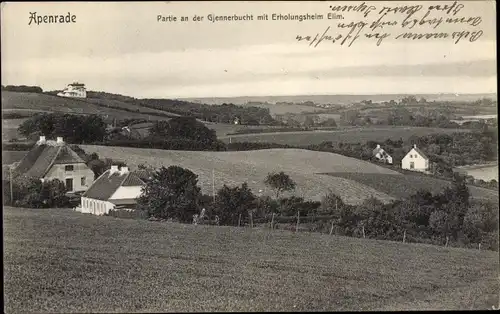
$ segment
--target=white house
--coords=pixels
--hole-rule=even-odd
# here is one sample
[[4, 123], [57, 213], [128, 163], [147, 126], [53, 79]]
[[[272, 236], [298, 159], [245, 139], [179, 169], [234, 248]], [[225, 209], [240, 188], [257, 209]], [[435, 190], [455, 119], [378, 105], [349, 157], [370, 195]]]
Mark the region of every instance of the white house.
[[405, 169], [415, 171], [426, 172], [429, 168], [429, 159], [420, 149], [419, 150], [415, 144], [413, 147], [406, 155], [402, 160], [402, 169]]
[[75, 83], [69, 84], [67, 85], [66, 89], [61, 92], [60, 92], [56, 95], [63, 97], [82, 98], [86, 98], [86, 90], [85, 85], [77, 82], [73, 82]]
[[118, 166], [114, 165], [100, 176], [96, 180], [88, 190], [81, 196], [81, 203], [79, 207], [74, 209], [83, 213], [89, 213], [97, 215], [103, 215], [108, 213], [113, 209], [119, 209], [134, 210], [136, 205], [136, 198], [142, 194], [141, 189], [145, 184], [145, 182], [149, 176], [149, 172], [145, 171], [140, 171], [130, 172], [128, 167], [122, 167], [118, 170]]
[[56, 140], [47, 140], [45, 136], [40, 136], [40, 138], [29, 152], [22, 158], [13, 171], [13, 177], [22, 176], [38, 178], [42, 181], [57, 179], [64, 183], [69, 193], [83, 192], [91, 186], [94, 178], [94, 173], [86, 164], [84, 160], [64, 142], [63, 138], [58, 136]]
[[376, 145], [378, 146], [373, 150], [372, 156], [377, 160], [385, 163], [392, 164], [393, 162], [393, 160], [391, 156], [383, 149], [382, 149], [380, 145]]

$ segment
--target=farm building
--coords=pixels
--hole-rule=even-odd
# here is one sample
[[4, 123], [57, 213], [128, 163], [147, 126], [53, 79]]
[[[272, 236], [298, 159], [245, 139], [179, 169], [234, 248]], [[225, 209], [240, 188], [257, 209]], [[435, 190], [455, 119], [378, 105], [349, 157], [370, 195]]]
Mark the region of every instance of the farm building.
[[75, 83], [68, 84], [65, 90], [62, 90], [64, 91], [58, 93], [57, 96], [65, 97], [80, 98], [86, 98], [86, 90], [85, 85], [77, 82], [73, 82]]
[[415, 171], [426, 172], [429, 168], [429, 159], [420, 149], [419, 150], [415, 144], [412, 149], [408, 152], [402, 160], [402, 169], [405, 169]]
[[22, 158], [13, 170], [13, 177], [24, 176], [38, 178], [43, 181], [47, 180], [58, 179], [63, 182], [70, 193], [85, 191], [93, 182], [94, 174], [92, 170], [88, 168], [83, 159], [81, 158], [64, 142], [62, 137], [57, 137], [57, 141], [51, 140], [46, 140], [46, 136], [41, 136], [33, 148]]
[[110, 169], [106, 171], [100, 176], [96, 180], [88, 190], [82, 196], [80, 206], [75, 210], [85, 213], [89, 213], [97, 215], [107, 214], [111, 209], [122, 209], [131, 210], [135, 209], [136, 203], [136, 198], [141, 195], [141, 190], [150, 174], [145, 170], [131, 172], [127, 167], [122, 167], [118, 170], [118, 166], [114, 165]]
[[233, 124], [237, 125], [241, 123], [241, 119], [239, 117], [235, 117], [233, 120]]
[[380, 145], [377, 145], [375, 149], [373, 150], [372, 154], [373, 158], [381, 162], [391, 164], [393, 163], [393, 160], [391, 156], [383, 149], [382, 149]]

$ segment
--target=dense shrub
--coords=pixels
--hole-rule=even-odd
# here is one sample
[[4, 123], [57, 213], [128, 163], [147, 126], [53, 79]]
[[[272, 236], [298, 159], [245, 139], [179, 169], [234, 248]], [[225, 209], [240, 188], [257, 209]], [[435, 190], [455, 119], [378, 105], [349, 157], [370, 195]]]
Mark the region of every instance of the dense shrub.
[[200, 142], [192, 140], [180, 138], [163, 139], [159, 139], [144, 139], [140, 140], [136, 139], [118, 140], [111, 140], [103, 142], [94, 142], [93, 145], [116, 146], [127, 147], [156, 149], [173, 150], [200, 151], [225, 151], [226, 147], [224, 143], [220, 141], [211, 142], [211, 143]]
[[69, 199], [66, 195], [67, 190], [63, 182], [57, 179], [50, 180], [43, 182], [38, 179], [24, 176], [14, 177], [12, 184], [12, 193], [13, 199], [11, 199], [10, 182], [8, 181], [4, 181], [4, 187], [3, 191], [4, 203], [12, 206], [34, 208], [48, 208], [69, 207]]
[[2, 91], [22, 92], [35, 93], [43, 93], [43, 89], [41, 87], [37, 86], [33, 86], [19, 85], [20, 86], [12, 85], [2, 86]]

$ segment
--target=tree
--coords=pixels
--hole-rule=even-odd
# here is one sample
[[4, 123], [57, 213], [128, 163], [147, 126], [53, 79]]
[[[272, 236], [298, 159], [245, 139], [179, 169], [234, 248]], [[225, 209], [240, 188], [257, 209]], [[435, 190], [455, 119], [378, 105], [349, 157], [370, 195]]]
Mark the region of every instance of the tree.
[[199, 212], [198, 200], [201, 195], [201, 190], [197, 185], [198, 181], [197, 176], [189, 170], [176, 166], [171, 166], [167, 168], [163, 167], [153, 173], [152, 177], [142, 189], [142, 194], [138, 199], [138, 209], [147, 211], [150, 216], [167, 219], [171, 218], [183, 222], [190, 222], [194, 214]]
[[498, 212], [491, 203], [481, 203], [477, 204], [473, 204], [468, 210], [464, 218], [463, 228], [468, 237], [472, 240], [476, 242], [481, 242], [485, 234], [494, 232], [498, 230]]
[[330, 191], [329, 193], [325, 195], [322, 199], [320, 208], [318, 210], [319, 213], [324, 214], [332, 214], [339, 215], [340, 218], [340, 213], [342, 209], [345, 205], [341, 198], [332, 192]]
[[245, 219], [249, 212], [254, 212], [256, 197], [248, 187], [247, 183], [243, 183], [241, 187], [237, 186], [231, 188], [225, 185], [217, 192], [216, 200], [214, 206], [214, 211], [219, 217], [220, 224], [227, 225], [237, 225], [240, 213]]
[[276, 196], [276, 198], [279, 198], [282, 193], [287, 191], [291, 191], [295, 189], [296, 185], [296, 184], [288, 175], [283, 172], [276, 173], [272, 172], [274, 173], [269, 173], [264, 182], [266, 186], [268, 186], [272, 188], [275, 192]]
[[202, 123], [198, 121], [193, 117], [176, 117], [166, 121], [157, 121], [149, 130], [152, 137], [182, 138], [204, 143], [214, 143], [217, 139], [216, 134], [214, 130], [208, 128]]

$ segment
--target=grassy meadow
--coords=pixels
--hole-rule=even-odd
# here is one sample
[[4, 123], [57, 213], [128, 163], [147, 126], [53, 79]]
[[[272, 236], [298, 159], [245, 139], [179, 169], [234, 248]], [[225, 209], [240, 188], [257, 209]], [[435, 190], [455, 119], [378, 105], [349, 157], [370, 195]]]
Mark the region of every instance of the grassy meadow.
[[[84, 99], [68, 98], [61, 97], [45, 94], [16, 92], [2, 91], [2, 110], [7, 109], [12, 109], [16, 110], [25, 109], [40, 111], [56, 112], [78, 114], [95, 114], [106, 115], [110, 118], [125, 119], [135, 118], [140, 119], [164, 120], [169, 118], [157, 116], [154, 113], [167, 114], [166, 112], [148, 108], [140, 107], [128, 103], [115, 100], [107, 100], [88, 98]], [[126, 111], [126, 109], [133, 110], [139, 109], [141, 112], [134, 112]], [[116, 107], [111, 108], [107, 106]]]
[[[401, 175], [385, 174], [357, 173], [353, 172], [347, 173], [342, 173], [328, 173], [329, 176], [339, 177], [355, 181], [369, 186], [387, 194], [395, 198], [406, 198], [414, 194], [421, 189], [427, 190], [436, 193], [443, 190], [445, 188], [451, 186], [451, 182], [433, 177], [422, 175], [413, 175], [409, 174]], [[469, 186], [470, 192], [473, 198], [478, 199], [498, 202], [499, 195], [497, 191], [474, 186]]]
[[498, 280], [498, 252], [493, 252], [333, 236], [310, 233], [295, 233], [279, 230], [187, 225], [101, 217], [83, 214], [64, 209], [28, 209], [4, 207], [4, 308], [6, 313], [83, 312], [293, 311], [324, 311], [464, 309], [490, 309], [492, 305], [498, 306], [499, 285]]
[[349, 143], [354, 143], [372, 141], [384, 141], [388, 139], [395, 140], [401, 139], [406, 140], [412, 136], [423, 136], [431, 134], [448, 134], [456, 132], [466, 132], [469, 130], [459, 129], [449, 129], [418, 127], [400, 127], [394, 126], [392, 127], [381, 127], [351, 128], [341, 129], [333, 131], [306, 131], [275, 133], [241, 134], [220, 137], [221, 140], [228, 143], [230, 137], [232, 142], [267, 142], [292, 145], [302, 145], [319, 144], [326, 141]]
[[166, 150], [87, 145], [79, 145], [88, 153], [96, 152], [102, 158], [110, 158], [116, 160], [124, 160], [131, 169], [135, 169], [140, 163], [156, 167], [176, 165], [189, 169], [199, 176], [199, 184], [203, 192], [208, 194], [212, 194], [212, 168], [215, 174], [215, 190], [219, 189], [224, 184], [231, 186], [240, 185], [246, 181], [255, 194], [262, 189], [262, 195], [273, 195], [273, 191], [266, 187], [263, 182], [269, 172], [278, 171], [283, 171], [291, 176], [297, 183], [297, 187], [293, 194], [309, 199], [319, 200], [330, 190], [336, 193], [347, 203], [357, 204], [372, 195], [387, 203], [394, 198], [369, 186], [348, 179], [317, 174], [317, 173], [336, 172], [385, 173], [389, 174], [400, 175], [398, 172], [364, 161], [336, 154], [298, 149], [274, 149], [247, 151], [221, 152], [199, 151], [170, 151]]

